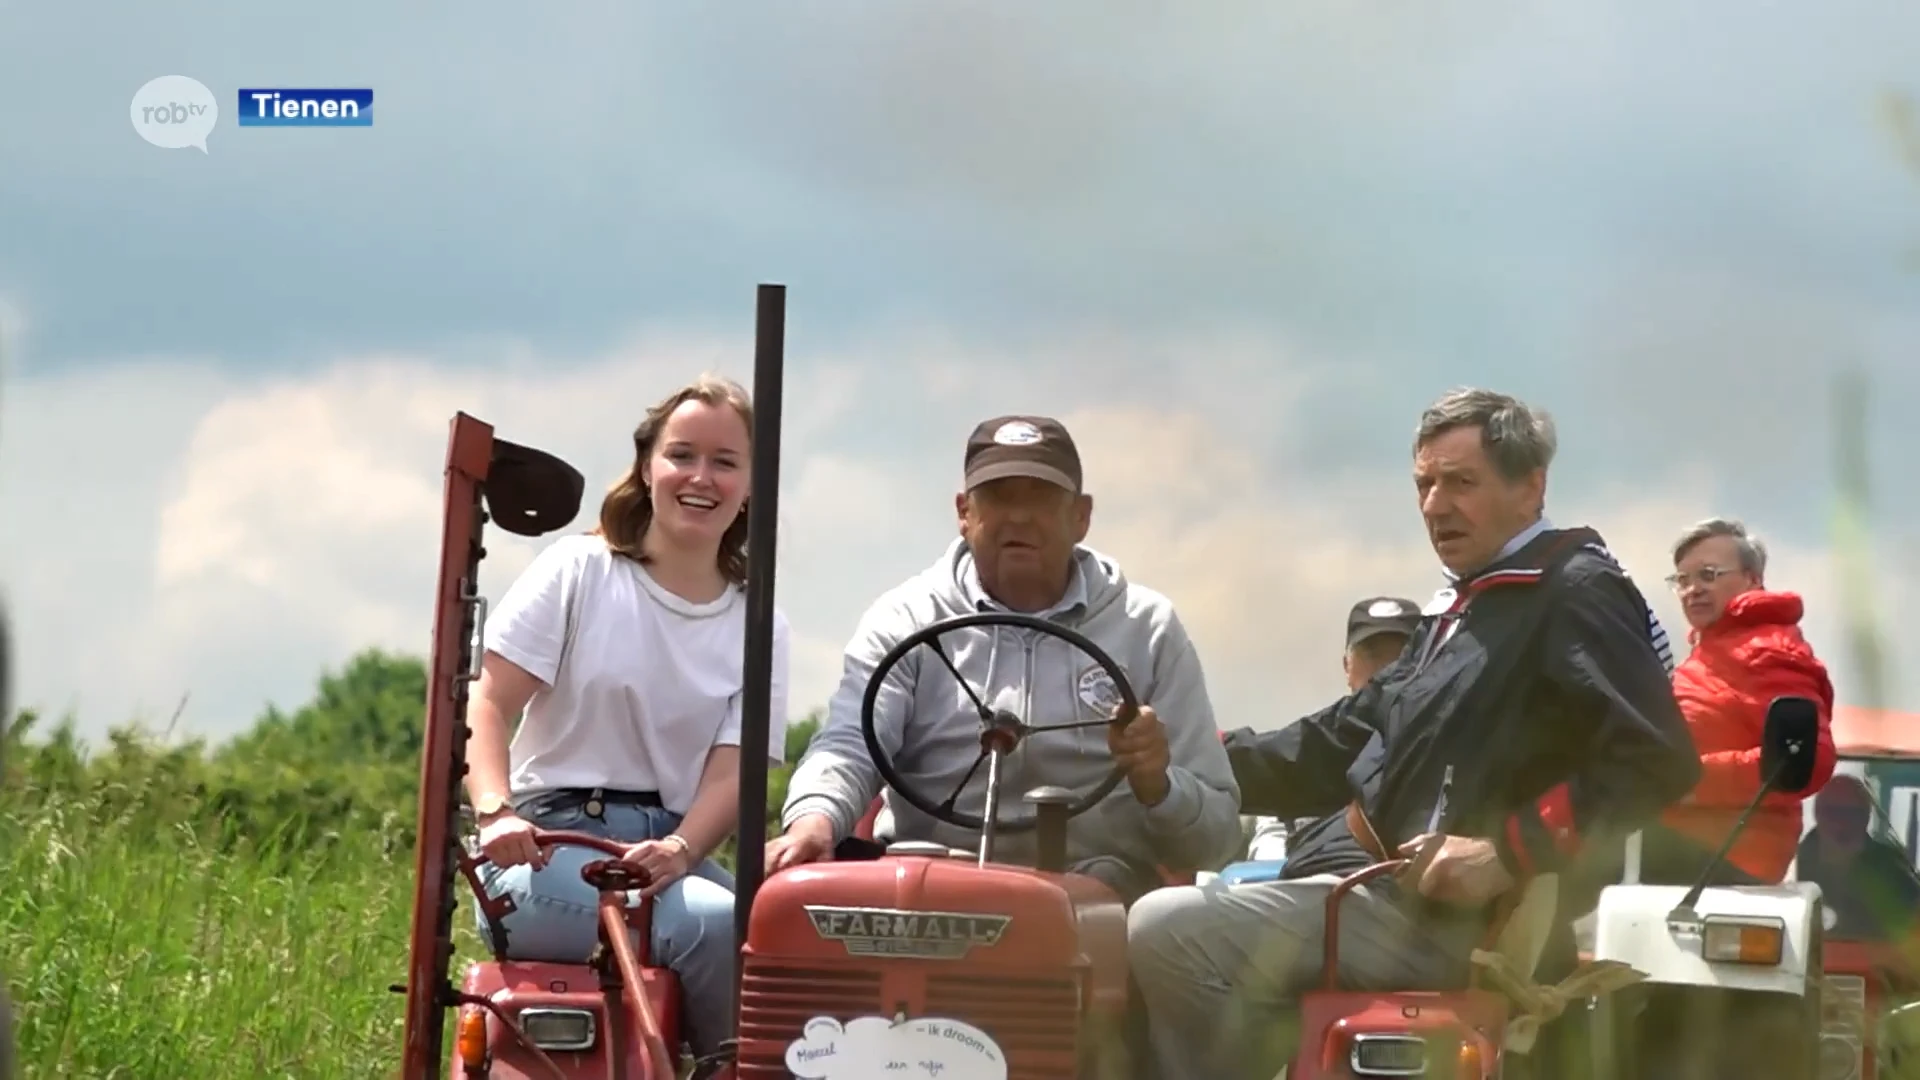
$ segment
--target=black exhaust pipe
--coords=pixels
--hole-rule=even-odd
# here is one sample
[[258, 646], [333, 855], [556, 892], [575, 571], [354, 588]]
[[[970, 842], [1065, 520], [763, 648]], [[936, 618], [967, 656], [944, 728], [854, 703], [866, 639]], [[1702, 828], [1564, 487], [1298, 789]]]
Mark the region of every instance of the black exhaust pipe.
[[[757, 289], [755, 363], [752, 391], [755, 418], [751, 459], [751, 493], [748, 505], [748, 569], [744, 661], [735, 914], [737, 942], [745, 947], [754, 898], [764, 879], [763, 851], [765, 847], [774, 619], [786, 286], [762, 283]], [[738, 968], [735, 1008], [738, 1012]]]

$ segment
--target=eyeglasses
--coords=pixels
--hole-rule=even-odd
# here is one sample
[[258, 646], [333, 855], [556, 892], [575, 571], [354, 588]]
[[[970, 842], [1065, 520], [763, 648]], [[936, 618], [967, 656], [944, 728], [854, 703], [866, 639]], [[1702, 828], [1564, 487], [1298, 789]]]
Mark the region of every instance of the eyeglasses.
[[1716, 580], [1739, 572], [1735, 570], [1706, 565], [1693, 573], [1675, 573], [1666, 577], [1666, 583], [1676, 592], [1683, 591], [1696, 581], [1703, 587], [1712, 585]]

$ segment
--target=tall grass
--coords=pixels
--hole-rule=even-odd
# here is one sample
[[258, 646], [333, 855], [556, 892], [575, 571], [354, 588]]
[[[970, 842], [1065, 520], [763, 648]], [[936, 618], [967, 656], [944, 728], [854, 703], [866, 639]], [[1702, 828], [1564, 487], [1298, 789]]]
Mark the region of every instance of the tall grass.
[[154, 825], [136, 811], [101, 820], [94, 806], [58, 799], [35, 806], [9, 802], [0, 813], [0, 834], [10, 839], [0, 859], [0, 967], [7, 972], [16, 1006], [18, 1061], [24, 1078], [355, 1078], [393, 1075], [401, 1042], [402, 1000], [386, 988], [405, 976], [412, 851], [387, 834], [342, 836], [312, 850], [280, 851], [271, 837], [212, 844], [187, 824]]
[[[269, 716], [251, 753], [222, 758], [197, 744], [172, 746], [117, 728], [99, 754], [85, 754], [70, 720], [30, 743], [30, 713], [0, 726], [7, 770], [0, 778], [0, 965], [14, 1002], [18, 1069], [23, 1080], [74, 1077], [138, 1080], [384, 1080], [398, 1072], [405, 1002], [387, 988], [405, 980], [413, 880], [413, 819], [417, 766], [412, 761], [290, 754], [324, 742], [309, 731], [272, 752], [279, 722]], [[485, 955], [464, 883], [457, 882], [455, 983], [467, 962]], [[795, 760], [814, 726], [790, 726], [786, 756]], [[343, 709], [323, 730], [364, 719], [366, 709]], [[786, 770], [773, 779], [773, 813], [784, 797]], [[731, 841], [719, 857], [731, 863]]]

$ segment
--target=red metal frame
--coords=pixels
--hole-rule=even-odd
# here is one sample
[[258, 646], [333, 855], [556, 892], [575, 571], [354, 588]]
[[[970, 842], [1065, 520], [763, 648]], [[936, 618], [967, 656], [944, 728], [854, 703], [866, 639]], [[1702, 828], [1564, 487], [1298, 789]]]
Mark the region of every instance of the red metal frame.
[[465, 710], [473, 616], [469, 593], [476, 590], [482, 535], [481, 491], [489, 472], [493, 450], [493, 426], [460, 412], [451, 421], [443, 500], [443, 522], [425, 731], [416, 826], [415, 890], [407, 974], [402, 1080], [436, 1080], [442, 1059], [452, 953], [452, 874], [457, 850], [452, 832], [459, 780], [458, 763], [464, 761]]
[[[1357, 886], [1407, 870], [1417, 859], [1395, 859], [1373, 864], [1341, 879], [1329, 892], [1325, 904], [1321, 988], [1301, 997], [1301, 1042], [1288, 1075], [1302, 1079], [1349, 1075], [1342, 1055], [1356, 1034], [1399, 1031], [1426, 1036], [1456, 1030], [1463, 1032], [1462, 1065], [1479, 1070], [1480, 1077], [1496, 1076], [1502, 1051], [1502, 1035], [1511, 1010], [1503, 994], [1483, 988], [1477, 968], [1463, 991], [1371, 993], [1340, 990], [1338, 975], [1338, 950], [1341, 904]], [[1497, 908], [1484, 940], [1496, 942], [1513, 907]], [[1522, 894], [1517, 886], [1511, 895], [1517, 900]]]
[[[609, 1030], [604, 1046], [605, 1076], [612, 1080], [675, 1080], [677, 1069], [671, 1043], [651, 999], [649, 978], [652, 899], [645, 898], [633, 908], [626, 906], [627, 893], [645, 888], [651, 881], [643, 869], [620, 860], [629, 845], [590, 834], [535, 829], [534, 840], [542, 848], [566, 845], [585, 847], [609, 856], [584, 865], [581, 877], [599, 891], [600, 944], [604, 954], [583, 965], [598, 971]], [[533, 1044], [491, 996], [455, 991], [453, 1003], [487, 1008], [514, 1038], [556, 1080], [570, 1080], [569, 1074], [546, 1052]], [[478, 885], [477, 867], [485, 858], [460, 854], [460, 870], [475, 884], [476, 898], [487, 908], [485, 890]], [[641, 1070], [636, 1077], [629, 1069], [635, 1039], [639, 1039]], [[487, 1076], [487, 1070], [468, 1070], [468, 1075]]]
[[600, 939], [612, 962], [602, 964], [602, 984], [609, 1023], [608, 1055], [611, 1080], [626, 1080], [630, 1038], [640, 1039], [649, 1074], [638, 1080], [673, 1080], [677, 1070], [661, 1024], [648, 999], [643, 971], [649, 961], [652, 898], [643, 899], [636, 916], [626, 907], [626, 893], [649, 886], [650, 878], [642, 868], [620, 861], [629, 845], [582, 833], [535, 830], [535, 843], [543, 847], [565, 844], [592, 848], [610, 857], [583, 867], [581, 876], [599, 890]]
[[1384, 876], [1392, 875], [1404, 869], [1411, 860], [1399, 859], [1373, 864], [1342, 879], [1330, 891], [1325, 902], [1322, 978], [1323, 989], [1330, 992], [1338, 992], [1338, 947], [1341, 906], [1345, 898], [1357, 887]]
[[[509, 896], [490, 897], [478, 876], [483, 857], [465, 852], [456, 834], [460, 782], [464, 769], [468, 684], [479, 677], [473, 642], [479, 605], [478, 577], [486, 517], [482, 499], [496, 450], [492, 425], [460, 412], [451, 422], [444, 488], [443, 524], [417, 822], [414, 897], [407, 982], [396, 989], [406, 994], [402, 1080], [440, 1080], [448, 1010], [461, 1006], [487, 1009], [542, 1067], [559, 1080], [568, 1076], [551, 1057], [527, 1039], [497, 1000], [455, 989], [450, 982], [455, 874], [465, 878], [481, 911], [495, 924], [514, 909]], [[628, 1080], [630, 1039], [639, 1039], [645, 1065], [639, 1080], [672, 1080], [676, 1071], [664, 1028], [648, 994], [646, 942], [650, 935], [651, 899], [630, 910], [625, 905], [626, 892], [646, 885], [645, 872], [618, 861], [628, 845], [577, 832], [535, 832], [538, 845], [580, 845], [610, 856], [583, 869], [583, 876], [600, 890], [604, 963], [598, 965], [609, 1018], [609, 1075], [615, 1080]]]

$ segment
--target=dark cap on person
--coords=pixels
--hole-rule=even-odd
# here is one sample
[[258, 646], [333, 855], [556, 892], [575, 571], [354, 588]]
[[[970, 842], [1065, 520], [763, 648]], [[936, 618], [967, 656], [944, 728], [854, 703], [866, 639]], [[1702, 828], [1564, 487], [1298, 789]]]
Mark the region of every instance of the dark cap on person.
[[1049, 417], [1013, 415], [988, 419], [977, 426], [968, 440], [964, 462], [964, 488], [969, 491], [986, 482], [1015, 477], [1027, 477], [1051, 483], [1078, 494], [1083, 480], [1081, 463], [1075, 444], [1062, 423]]
[[1351, 610], [1347, 624], [1347, 647], [1351, 648], [1372, 637], [1385, 633], [1394, 633], [1411, 637], [1420, 620], [1420, 606], [1409, 600], [1393, 597], [1375, 597], [1359, 601]]

